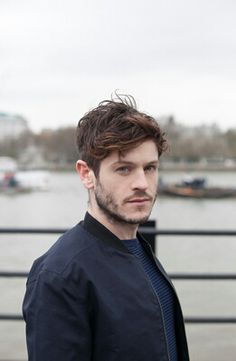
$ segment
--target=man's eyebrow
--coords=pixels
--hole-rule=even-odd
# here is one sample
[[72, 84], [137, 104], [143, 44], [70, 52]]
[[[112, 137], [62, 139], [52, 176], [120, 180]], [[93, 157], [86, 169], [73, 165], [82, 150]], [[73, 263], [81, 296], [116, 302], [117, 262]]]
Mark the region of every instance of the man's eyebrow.
[[[133, 165], [137, 163], [135, 162], [124, 160], [120, 159], [116, 161], [112, 164], [114, 166], [122, 164], [129, 165]], [[155, 160], [150, 161], [146, 163], [145, 162], [145, 166], [149, 165], [153, 165], [154, 164], [158, 166], [159, 164], [159, 160], [155, 159]]]
[[130, 164], [130, 165], [135, 163], [131, 161], [127, 161], [120, 159], [116, 161], [112, 164], [114, 165], [125, 164]]
[[148, 165], [154, 165], [159, 166], [160, 165], [160, 161], [158, 159], [151, 161], [145, 164]]

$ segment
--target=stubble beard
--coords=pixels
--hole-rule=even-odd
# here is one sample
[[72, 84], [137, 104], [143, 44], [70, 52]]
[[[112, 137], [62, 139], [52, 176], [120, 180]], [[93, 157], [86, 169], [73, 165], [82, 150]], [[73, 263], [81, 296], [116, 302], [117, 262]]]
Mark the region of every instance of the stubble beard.
[[[115, 201], [113, 195], [110, 193], [106, 193], [101, 184], [98, 181], [97, 186], [95, 193], [95, 197], [97, 204], [100, 209], [110, 222], [115, 223], [130, 225], [138, 225], [146, 222], [148, 219], [150, 215], [153, 206], [156, 200], [157, 196], [157, 190], [153, 200], [152, 204], [150, 208], [150, 212], [147, 215], [140, 217], [131, 218], [120, 212], [119, 211], [119, 206]], [[140, 193], [139, 191], [139, 195], [141, 195]]]

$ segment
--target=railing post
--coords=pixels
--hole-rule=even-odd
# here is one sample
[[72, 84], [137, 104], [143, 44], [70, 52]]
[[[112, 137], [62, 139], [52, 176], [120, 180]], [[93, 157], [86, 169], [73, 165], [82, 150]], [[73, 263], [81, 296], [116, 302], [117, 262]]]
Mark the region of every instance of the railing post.
[[152, 233], [145, 233], [145, 228], [151, 228], [156, 229], [156, 220], [148, 220], [148, 221], [143, 224], [142, 223], [142, 228], [144, 228], [143, 233], [145, 234], [145, 238], [149, 243], [151, 246], [154, 253], [157, 254], [157, 244], [156, 235]]

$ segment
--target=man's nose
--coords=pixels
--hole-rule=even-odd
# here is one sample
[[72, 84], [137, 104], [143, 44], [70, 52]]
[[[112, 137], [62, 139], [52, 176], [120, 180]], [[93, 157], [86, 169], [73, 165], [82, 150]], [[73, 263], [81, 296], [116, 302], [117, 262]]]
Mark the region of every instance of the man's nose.
[[145, 172], [143, 171], [145, 170], [141, 170], [141, 171], [136, 172], [136, 174], [134, 174], [134, 178], [133, 180], [132, 187], [133, 189], [146, 190], [148, 186], [148, 184]]

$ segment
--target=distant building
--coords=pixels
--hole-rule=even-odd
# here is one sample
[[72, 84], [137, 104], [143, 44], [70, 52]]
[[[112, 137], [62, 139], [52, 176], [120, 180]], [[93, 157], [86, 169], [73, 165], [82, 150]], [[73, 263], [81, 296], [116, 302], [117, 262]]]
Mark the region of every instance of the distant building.
[[15, 138], [17, 137], [24, 132], [28, 130], [29, 130], [27, 122], [22, 116], [11, 114], [0, 112], [0, 140], [2, 140], [8, 138]]

